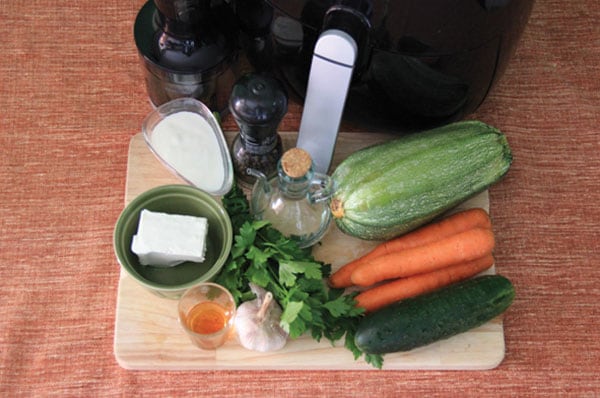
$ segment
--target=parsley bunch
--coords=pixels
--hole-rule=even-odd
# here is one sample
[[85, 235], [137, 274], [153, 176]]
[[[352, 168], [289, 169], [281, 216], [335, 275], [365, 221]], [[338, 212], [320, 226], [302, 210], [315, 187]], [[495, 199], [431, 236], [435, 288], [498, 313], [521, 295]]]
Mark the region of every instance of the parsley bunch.
[[[249, 283], [253, 283], [271, 292], [282, 308], [281, 327], [288, 332], [291, 338], [296, 338], [308, 332], [318, 342], [324, 337], [333, 342], [345, 336], [345, 347], [352, 351], [356, 360], [363, 354], [354, 343], [354, 335], [363, 311], [355, 306], [355, 294], [343, 295], [343, 289], [330, 289], [323, 280], [330, 275], [331, 267], [314, 259], [309, 249], [302, 249], [293, 241], [283, 235], [266, 221], [256, 221], [250, 214], [248, 202], [242, 190], [235, 183], [233, 189], [223, 197], [223, 204], [231, 218], [233, 229], [236, 233], [235, 241], [228, 259], [217, 279], [218, 283], [229, 289], [238, 304], [254, 298], [254, 293], [250, 290]], [[383, 361], [380, 355], [365, 355], [365, 361], [380, 369]]]

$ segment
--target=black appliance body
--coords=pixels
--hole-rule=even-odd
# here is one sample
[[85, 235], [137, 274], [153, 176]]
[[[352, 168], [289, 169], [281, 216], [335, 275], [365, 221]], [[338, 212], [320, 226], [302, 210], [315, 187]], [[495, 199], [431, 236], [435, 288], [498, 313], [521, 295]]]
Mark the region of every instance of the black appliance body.
[[296, 94], [300, 99], [305, 97], [315, 45], [321, 34], [330, 29], [337, 29], [347, 33], [356, 41], [357, 52], [343, 113], [344, 120], [375, 128], [398, 131], [418, 130], [459, 120], [474, 112], [482, 103], [505, 70], [529, 18], [535, 0], [242, 0], [232, 1], [241, 32], [240, 41], [245, 56], [255, 70], [274, 73], [287, 83], [291, 95]]

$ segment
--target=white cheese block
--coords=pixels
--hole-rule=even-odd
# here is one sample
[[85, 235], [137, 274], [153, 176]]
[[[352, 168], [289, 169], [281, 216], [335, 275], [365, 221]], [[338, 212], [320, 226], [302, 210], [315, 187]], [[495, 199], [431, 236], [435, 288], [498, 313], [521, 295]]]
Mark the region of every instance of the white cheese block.
[[186, 261], [203, 262], [206, 249], [206, 238], [208, 230], [207, 218], [156, 212], [143, 209], [140, 215], [137, 234], [133, 238], [131, 249], [138, 257], [141, 264], [159, 267], [171, 267]]

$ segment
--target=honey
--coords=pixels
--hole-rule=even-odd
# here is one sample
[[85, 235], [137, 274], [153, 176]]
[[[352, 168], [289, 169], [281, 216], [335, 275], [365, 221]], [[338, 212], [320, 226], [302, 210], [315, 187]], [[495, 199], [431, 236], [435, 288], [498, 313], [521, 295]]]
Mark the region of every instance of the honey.
[[217, 303], [207, 301], [196, 304], [187, 314], [186, 321], [187, 327], [196, 333], [201, 334], [212, 334], [221, 331], [227, 324], [229, 317], [228, 310], [224, 307]]

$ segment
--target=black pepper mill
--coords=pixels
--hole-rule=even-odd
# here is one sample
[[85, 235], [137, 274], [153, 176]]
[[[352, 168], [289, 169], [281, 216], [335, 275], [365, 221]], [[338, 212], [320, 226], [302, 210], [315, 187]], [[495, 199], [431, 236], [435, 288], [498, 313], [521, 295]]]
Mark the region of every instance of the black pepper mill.
[[277, 174], [277, 164], [283, 152], [281, 138], [277, 131], [280, 122], [287, 111], [288, 97], [282, 85], [276, 78], [254, 74], [249, 74], [240, 78], [234, 86], [230, 97], [229, 108], [240, 130], [239, 134], [235, 138], [232, 145], [232, 158], [234, 169], [239, 181], [248, 186], [254, 184], [255, 178], [246, 172], [248, 168], [258, 170], [269, 178]]

